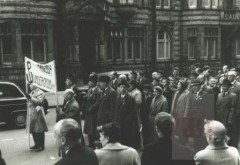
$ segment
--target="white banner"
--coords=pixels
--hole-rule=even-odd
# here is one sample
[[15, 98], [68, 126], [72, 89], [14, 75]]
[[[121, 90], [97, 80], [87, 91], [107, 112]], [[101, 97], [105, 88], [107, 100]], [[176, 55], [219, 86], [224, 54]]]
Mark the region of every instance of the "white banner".
[[55, 61], [50, 62], [46, 64], [41, 64], [34, 61], [26, 57], [25, 58], [25, 68], [26, 82], [28, 83], [32, 83], [38, 87], [42, 89], [47, 91], [56, 93], [57, 91], [56, 76], [55, 65]]

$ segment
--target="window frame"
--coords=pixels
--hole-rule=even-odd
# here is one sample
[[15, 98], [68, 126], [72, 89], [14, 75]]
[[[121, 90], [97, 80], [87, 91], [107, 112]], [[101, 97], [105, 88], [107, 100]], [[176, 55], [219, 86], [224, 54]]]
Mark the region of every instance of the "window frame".
[[[5, 61], [4, 58], [6, 55], [9, 55], [13, 57], [14, 52], [13, 54], [12, 36], [11, 29], [11, 24], [9, 23], [0, 23], [0, 50], [1, 60], [1, 64], [6, 65], [10, 65], [12, 64], [12, 60], [10, 61]], [[4, 50], [3, 43], [4, 38], [6, 38], [10, 39], [10, 44], [11, 46], [10, 50], [11, 48], [11, 53], [4, 54]], [[1, 33], [1, 30], [3, 26], [6, 26], [6, 33], [2, 32], [4, 33]]]
[[[219, 29], [214, 27], [209, 27], [211, 28], [205, 28], [204, 31], [204, 50], [205, 50], [203, 55], [203, 59], [215, 59], [217, 57], [218, 47], [218, 33]], [[213, 52], [214, 52], [213, 55], [208, 56], [210, 52], [209, 52], [211, 45], [212, 47], [211, 43], [213, 40], [213, 47], [214, 45]], [[209, 34], [210, 32], [210, 35], [205, 33], [208, 31]]]
[[[26, 22], [21, 24], [21, 39], [23, 42], [23, 39], [29, 39], [30, 41], [30, 54], [26, 54], [22, 49], [22, 52], [23, 56], [27, 56], [34, 60], [35, 61], [42, 63], [43, 63], [47, 62], [47, 58], [48, 54], [47, 49], [48, 36], [47, 31], [47, 24], [45, 23], [32, 23]], [[41, 40], [39, 39], [43, 40], [43, 51], [42, 49], [43, 60], [40, 61], [35, 58], [39, 57], [37, 50], [37, 45], [40, 45], [36, 43], [39, 42], [36, 40]], [[42, 29], [37, 27], [40, 27], [41, 25]], [[35, 33], [35, 30], [39, 32]], [[23, 50], [23, 43], [22, 45], [21, 44]]]
[[[197, 0], [188, 0], [188, 3], [189, 9], [196, 9], [197, 7]], [[189, 2], [194, 1], [194, 5], [189, 4], [191, 3]]]
[[[144, 29], [140, 27], [128, 27], [127, 30], [127, 59], [131, 61], [134, 60], [132, 61], [137, 61], [142, 59], [143, 55], [144, 41]], [[129, 57], [129, 42], [131, 42], [131, 60]], [[139, 44], [139, 50], [136, 52], [135, 53], [136, 49], [135, 49], [137, 44]], [[139, 53], [139, 55], [137, 58], [136, 54]]]
[[[167, 30], [158, 30], [157, 35], [157, 41], [156, 50], [157, 60], [170, 60], [171, 58], [171, 36]], [[164, 55], [163, 53], [164, 57], [163, 58], [159, 57], [159, 42], [160, 42], [162, 41], [164, 48]], [[159, 32], [163, 32], [164, 37], [163, 39], [159, 39]], [[168, 56], [167, 54], [168, 51]], [[168, 36], [168, 40], [167, 39]], [[167, 43], [168, 42], [168, 45]]]
[[[121, 62], [123, 58], [124, 54], [124, 49], [123, 51], [124, 45], [124, 40], [123, 33], [123, 29], [121, 28], [115, 27], [117, 28], [114, 28], [110, 29], [107, 41], [107, 56], [106, 60], [109, 61], [114, 61]], [[120, 54], [120, 58], [118, 59], [116, 58], [115, 49], [115, 45], [114, 45], [117, 40], [119, 40]], [[112, 54], [109, 56], [109, 52], [110, 53]], [[111, 59], [107, 57], [109, 57], [112, 56], [111, 57]], [[111, 50], [111, 52], [108, 51]], [[110, 43], [110, 48], [109, 46]]]
[[[156, 8], [159, 9], [170, 9], [171, 3], [171, 1], [170, 0], [156, 0]], [[168, 6], [165, 6], [164, 3], [166, 1], [168, 2]], [[158, 2], [160, 3], [157, 3]], [[158, 4], [160, 5], [157, 5]]]

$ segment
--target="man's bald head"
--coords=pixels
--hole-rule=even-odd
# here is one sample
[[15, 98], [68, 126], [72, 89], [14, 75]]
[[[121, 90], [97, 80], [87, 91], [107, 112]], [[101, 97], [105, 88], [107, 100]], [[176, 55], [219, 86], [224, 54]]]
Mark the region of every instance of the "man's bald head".
[[206, 123], [204, 127], [204, 131], [207, 137], [207, 140], [209, 144], [217, 145], [221, 145], [225, 144], [227, 137], [226, 133], [226, 129], [224, 125], [220, 122], [219, 121], [211, 120]]

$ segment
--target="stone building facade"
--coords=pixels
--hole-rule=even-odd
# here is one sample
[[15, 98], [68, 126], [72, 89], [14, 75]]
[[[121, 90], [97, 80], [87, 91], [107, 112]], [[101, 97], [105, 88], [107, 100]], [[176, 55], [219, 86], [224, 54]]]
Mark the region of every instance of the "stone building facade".
[[63, 86], [65, 75], [69, 73], [73, 73], [80, 77], [86, 78], [91, 71], [99, 72], [113, 70], [124, 70], [128, 69], [143, 70], [151, 70], [153, 65], [157, 68], [165, 69], [169, 72], [171, 67], [178, 66], [182, 69], [187, 69], [190, 65], [195, 64], [201, 66], [206, 65], [210, 65], [217, 69], [223, 64], [228, 64], [232, 66], [238, 65], [240, 58], [240, 0], [158, 0], [154, 1], [146, 0], [47, 0], [43, 1], [39, 0], [0, 0], [0, 52], [1, 56], [0, 67], [0, 78], [22, 83], [24, 79], [23, 57], [27, 56], [39, 62], [47, 62], [55, 59], [57, 64], [58, 78], [61, 86]]

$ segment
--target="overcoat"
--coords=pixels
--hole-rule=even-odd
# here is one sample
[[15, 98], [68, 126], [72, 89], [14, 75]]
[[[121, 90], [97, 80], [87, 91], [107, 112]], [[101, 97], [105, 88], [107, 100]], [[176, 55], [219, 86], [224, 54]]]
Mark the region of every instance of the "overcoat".
[[195, 156], [194, 158], [195, 160], [195, 164], [198, 165], [236, 165], [240, 165], [240, 162], [238, 150], [236, 148], [227, 146], [219, 147], [208, 146], [203, 150], [199, 151]]
[[228, 127], [229, 123], [233, 123], [234, 115], [236, 113], [237, 103], [237, 95], [229, 91], [225, 94], [225, 97], [221, 92], [218, 96], [218, 97], [216, 105], [216, 115], [217, 113], [216, 119], [225, 125], [225, 127]]
[[167, 88], [163, 88], [163, 96], [167, 99], [168, 103], [168, 111], [169, 109], [168, 113], [170, 113], [172, 104], [172, 102], [174, 94], [173, 90], [168, 86]]
[[121, 138], [120, 142], [124, 145], [126, 145], [135, 148], [137, 147], [136, 140], [137, 136], [137, 132], [136, 132], [139, 128], [137, 117], [137, 106], [134, 98], [132, 97], [128, 94], [126, 94], [124, 98], [121, 98], [121, 95], [118, 96], [116, 100], [116, 106], [115, 119], [116, 123], [120, 126], [121, 132]]
[[119, 143], [108, 143], [106, 146], [101, 149], [94, 150], [97, 156], [99, 161], [99, 165], [140, 165], [140, 159], [138, 154], [136, 150], [130, 147], [122, 145]]
[[98, 161], [97, 157], [94, 151], [91, 149], [87, 147], [82, 146], [79, 144], [77, 144], [70, 148], [64, 157], [54, 164], [57, 165], [97, 165], [99, 164]]
[[115, 111], [115, 107], [116, 95], [117, 95], [115, 90], [113, 88], [109, 87], [107, 87], [104, 92], [103, 89], [100, 94], [99, 104], [98, 113], [98, 117], [97, 124], [98, 126], [101, 125], [112, 122], [113, 120], [113, 116]]
[[155, 96], [152, 100], [150, 107], [151, 111], [150, 112], [150, 120], [149, 135], [149, 139], [153, 142], [157, 140], [158, 138], [156, 131], [155, 123], [154, 120], [155, 122], [155, 117], [156, 117], [158, 113], [163, 112], [168, 112], [168, 103], [166, 98], [162, 95], [156, 98]]
[[184, 122], [184, 114], [187, 108], [190, 93], [189, 93], [188, 89], [187, 89], [182, 92], [178, 91], [174, 94], [174, 98], [173, 98], [171, 114], [174, 118], [176, 122], [175, 133], [178, 136], [184, 136], [183, 132], [185, 120]]
[[96, 134], [97, 120], [98, 109], [99, 105], [98, 101], [100, 93], [100, 89], [97, 87], [93, 88], [92, 90], [92, 88], [88, 90], [88, 92], [85, 98], [85, 102], [84, 106], [85, 116], [84, 133], [88, 134], [89, 135], [94, 135]]
[[81, 121], [80, 114], [79, 105], [77, 101], [76, 102], [75, 98], [71, 99], [68, 103], [67, 101], [62, 110], [63, 112], [62, 114], [58, 114], [57, 116], [58, 120], [63, 119], [70, 118], [76, 120], [80, 125], [81, 127]]
[[29, 102], [29, 107], [30, 119], [27, 121], [30, 121], [29, 125], [29, 129], [30, 133], [38, 133], [47, 132], [48, 130], [48, 129], [45, 116], [44, 110], [42, 105], [44, 97], [44, 93], [41, 89], [37, 88], [30, 93], [31, 98]]

